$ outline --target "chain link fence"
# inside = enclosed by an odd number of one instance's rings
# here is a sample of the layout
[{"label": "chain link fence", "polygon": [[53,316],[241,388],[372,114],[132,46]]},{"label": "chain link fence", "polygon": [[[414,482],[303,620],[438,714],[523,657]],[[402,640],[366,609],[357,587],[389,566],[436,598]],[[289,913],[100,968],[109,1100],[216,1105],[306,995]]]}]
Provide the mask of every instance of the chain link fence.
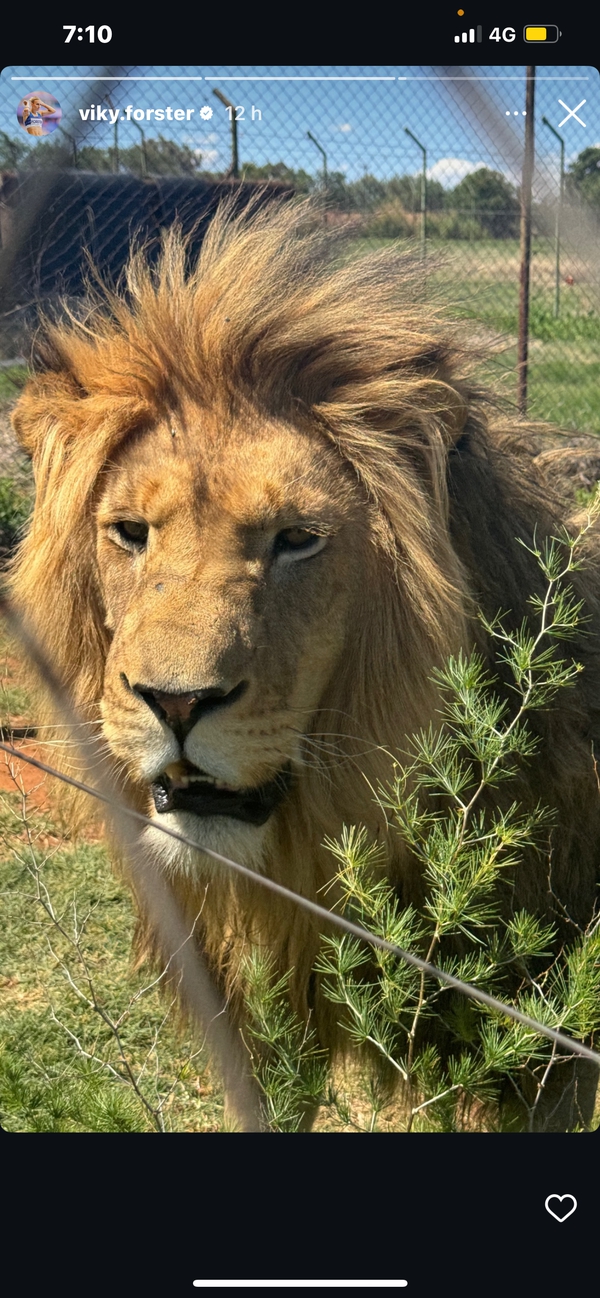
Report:
[{"label": "chain link fence", "polygon": [[[525,68],[329,68],[257,67],[185,68],[5,69],[0,81],[3,127],[0,136],[0,473],[16,485],[5,511],[20,518],[28,488],[28,468],[15,445],[8,418],[41,308],[52,313],[65,298],[77,309],[93,265],[105,281],[116,284],[133,245],[143,240],[151,258],[158,250],[161,230],[178,220],[197,250],[219,201],[233,194],[240,206],[257,197],[319,195],[326,223],[347,232],[351,257],[398,243],[422,263],[424,288],[455,319],[464,320],[465,346],[478,356],[478,376],[516,410],[520,268],[520,187],[523,164],[526,72]],[[586,494],[600,475],[600,360],[600,147],[587,142],[600,137],[600,101],[595,68],[536,69],[535,126],[528,357],[528,416],[552,423],[557,433],[534,447],[556,457],[552,472],[565,470],[569,486]],[[0,500],[0,547],[10,546],[12,534]],[[25,116],[34,105],[43,124],[25,129]],[[565,439],[580,455],[561,458]]]},{"label": "chain link fence", "polygon": [[[516,355],[520,265],[520,180],[523,160],[524,70],[509,69],[505,77],[482,79],[486,69],[412,69],[406,79],[386,70],[237,68],[195,71],[182,67],[168,70],[112,69],[71,79],[30,68],[5,72],[0,85],[5,109],[1,145],[0,248],[0,391],[5,402],[5,422],[0,424],[0,473],[15,486],[7,508],[28,495],[28,468],[11,438],[6,411],[22,380],[40,307],[52,311],[61,300],[81,301],[92,264],[107,281],[117,283],[132,245],[144,239],[151,258],[158,248],[161,230],[179,220],[197,250],[219,201],[232,194],[241,207],[258,193],[264,203],[278,195],[320,195],[325,223],[348,231],[350,255],[358,257],[399,240],[422,265],[425,287],[490,355],[481,373],[510,402],[516,404]],[[573,442],[600,431],[598,342],[600,338],[599,230],[588,171],[596,165],[579,140],[577,119],[568,123],[566,161],[556,108],[560,93],[575,105],[582,96],[538,69],[530,317],[530,413],[562,427]],[[29,138],[17,115],[17,107],[37,96],[56,109],[47,138]],[[586,487],[600,476],[600,458],[589,454]],[[581,69],[581,83],[593,70]]]},{"label": "chain link fence", "polygon": [[[244,202],[255,187],[269,181],[272,191],[322,194],[328,223],[347,227],[356,256],[400,239],[426,262],[430,292],[441,294],[452,314],[478,322],[477,336],[495,355],[489,374],[509,400],[514,397],[519,284],[519,193],[524,141],[525,69],[407,69],[404,78],[394,69],[234,67],[199,71],[182,67],[168,69],[106,69],[85,79],[83,68],[45,79],[39,69],[16,69],[2,77],[6,124],[14,119],[14,130],[3,131],[0,220],[6,288],[0,341],[5,359],[24,353],[36,305],[62,295],[81,295],[89,257],[110,280],[117,278],[136,236],[156,246],[159,230],[177,218],[201,239],[215,204],[234,187]],[[600,433],[596,354],[600,333],[599,231],[589,175],[598,159],[582,157],[590,138],[594,69],[537,69],[530,314],[530,412],[574,432]],[[43,131],[60,121],[46,139],[29,139],[15,113],[36,94],[59,108]],[[567,105],[581,99],[589,106],[574,113]]]}]

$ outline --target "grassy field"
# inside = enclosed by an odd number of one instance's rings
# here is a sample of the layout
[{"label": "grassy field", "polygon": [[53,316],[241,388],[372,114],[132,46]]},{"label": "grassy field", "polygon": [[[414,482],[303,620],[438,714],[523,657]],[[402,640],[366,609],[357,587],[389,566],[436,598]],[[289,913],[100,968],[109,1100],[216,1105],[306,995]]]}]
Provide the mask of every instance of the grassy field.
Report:
[{"label": "grassy field", "polygon": [[[133,973],[129,955],[135,919],[128,891],[113,875],[96,827],[92,823],[77,843],[68,840],[44,777],[1,753],[0,758],[0,863],[1,881],[0,968],[0,1121],[9,1131],[156,1131],[160,1130],[223,1131],[223,1101],[198,1044],[177,1026],[171,997],[161,995],[149,971]],[[23,719],[31,718],[27,693],[18,682],[19,665],[2,645],[2,712]],[[51,761],[52,751],[39,744],[34,751]]]},{"label": "grassy field", "polygon": [[[529,417],[554,423],[568,433],[600,433],[600,293],[589,270],[575,258],[564,256],[561,270],[559,318],[554,317],[555,260],[549,241],[534,238],[532,253],[529,368]],[[465,322],[464,344],[468,352],[470,338],[478,349],[492,353],[474,367],[478,378],[501,396],[509,407],[516,409],[516,380],[519,286],[519,243],[515,240],[444,241],[431,239],[427,247],[428,284],[432,299],[444,306],[451,318]],[[352,244],[352,255],[360,255],[391,246],[392,240],[359,239]],[[565,277],[573,278],[573,284],[565,284]],[[400,240],[399,248],[411,246]]]},{"label": "grassy field", "polygon": [[23,365],[10,365],[0,370],[0,402],[4,403],[14,400],[23,386],[26,376],[26,371]]},{"label": "grassy field", "polygon": [[[534,239],[531,279],[529,365],[529,417],[549,421],[569,433],[586,432],[600,435],[600,304],[596,288],[582,270],[574,267],[578,278],[569,286],[561,279],[560,316],[554,317],[554,258],[546,243],[537,245]],[[448,263],[433,274],[433,280],[456,318],[474,322],[483,328],[483,343],[490,342],[495,355],[481,367],[484,378],[510,402],[516,402],[519,249],[515,241],[482,243],[447,251],[448,247],[432,246],[432,258],[445,255]]]}]

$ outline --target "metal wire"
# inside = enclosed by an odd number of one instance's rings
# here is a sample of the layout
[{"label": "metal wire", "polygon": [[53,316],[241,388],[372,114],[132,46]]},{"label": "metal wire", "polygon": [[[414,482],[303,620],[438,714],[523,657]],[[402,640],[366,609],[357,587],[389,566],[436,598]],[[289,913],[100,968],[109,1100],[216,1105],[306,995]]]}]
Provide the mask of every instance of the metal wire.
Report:
[{"label": "metal wire", "polygon": [[364,941],[371,946],[388,952],[424,973],[476,1001],[548,1038],[561,1048],[590,1060],[600,1068],[600,1054],[563,1033],[544,1025],[510,1005],[467,983],[332,911],[255,871],[211,849],[201,846],[177,831],[118,802],[111,796],[103,793],[84,783],[62,773],[37,759],[23,753],[11,745],[0,742],[0,749],[59,779],[82,792],[98,799],[125,814],[139,823],[157,830],[182,844],[202,853],[243,877],[290,901],[322,920]]},{"label": "metal wire", "polygon": [[[310,118],[306,116],[306,100],[290,95],[289,85],[269,88],[270,102],[280,113],[281,128],[270,134],[274,179],[291,167],[296,175],[314,173],[314,158],[306,139],[327,129],[328,172],[323,175],[332,220],[355,225],[364,249],[386,237],[418,237],[422,195],[416,177],[419,159],[404,130],[408,123],[425,142],[443,139],[446,156],[437,162],[428,181],[427,235],[452,249],[451,279],[460,285],[458,306],[464,315],[473,284],[478,291],[478,311],[487,328],[511,330],[516,307],[516,265],[510,249],[515,211],[486,209],[462,196],[456,210],[433,188],[436,178],[449,192],[460,179],[453,140],[468,118],[472,139],[466,162],[470,172],[484,164],[518,184],[522,147],[520,102],[503,104],[510,87],[436,78],[431,68],[414,70],[409,119],[398,115],[398,98],[376,84],[361,87],[355,117],[350,122],[343,87],[321,83],[319,74],[332,69],[311,68]],[[65,122],[75,139],[75,166],[59,178],[53,169],[38,177],[17,176],[21,196],[2,192],[9,237],[3,237],[0,270],[5,305],[0,321],[9,341],[20,347],[22,317],[39,301],[52,303],[58,291],[80,293],[82,247],[88,243],[101,270],[116,279],[135,232],[142,228],[149,236],[171,219],[169,204],[197,203],[200,183],[221,182],[230,169],[231,122],[224,109],[198,127],[189,147],[203,158],[199,176],[155,175],[151,181],[136,178],[132,148],[134,121],[121,128],[120,156],[129,160],[130,174],[90,176],[80,158],[85,147],[106,148],[109,130],[82,118],[81,106],[105,99],[106,85],[119,109],[130,99],[146,106],[148,87],[127,83],[140,69],[123,69],[122,82],[106,67],[76,92],[63,81],[59,90]],[[262,1130],[258,1094],[248,1074],[248,1058],[224,1011],[223,1000],[198,949],[186,940],[189,935],[167,880],[143,859],[133,824],[148,825],[304,909],[320,921],[390,953],[430,977],[600,1067],[599,1053],[343,917],[123,804],[111,787],[94,787],[65,774],[3,741],[0,750],[109,805],[115,817],[137,890],[167,951],[177,951],[184,995],[207,1036],[245,1130]],[[572,198],[563,234],[569,317],[596,314],[599,298],[597,271],[587,250],[588,217]],[[557,184],[553,157],[545,154],[537,159],[535,190],[539,206],[538,257],[534,262],[532,288],[535,305],[546,315],[554,288],[552,221]],[[251,178],[255,150],[260,153],[259,123],[249,102],[262,93],[258,83],[247,93],[242,88],[256,69],[222,69],[222,84],[241,82],[235,93],[249,101],[240,134],[241,172]],[[0,608],[29,653],[75,734],[80,722],[45,656],[5,600]],[[196,87],[172,82],[167,93],[175,110],[206,99],[219,77],[218,70]],[[25,93],[27,86],[15,82],[14,95]],[[121,166],[115,141],[114,171]],[[338,124],[332,136],[332,114]]]},{"label": "metal wire", "polygon": [[[132,819],[138,818],[115,794],[108,778],[93,772],[101,787],[94,788],[60,773],[3,742],[2,748],[12,755],[42,769],[110,806],[120,847],[129,870],[134,889],[159,940],[159,944],[174,978],[178,981],[183,1002],[196,1021],[223,1079],[227,1101],[243,1132],[259,1132],[265,1129],[257,1083],[251,1074],[249,1054],[240,1035],[229,1021],[226,1004],[197,943],[190,943],[189,928],[167,879],[148,857],[132,828]],[[18,636],[75,736],[81,736],[81,723],[68,696],[39,645],[8,601],[0,595],[0,611],[14,634]],[[89,770],[92,766],[93,746],[88,736],[77,743],[84,764]]]},{"label": "metal wire", "polygon": [[[75,299],[83,293],[88,249],[103,277],[116,282],[135,235],[157,246],[159,230],[177,217],[185,226],[207,212],[218,190],[238,174],[250,184],[269,175],[300,190],[321,190],[326,198],[329,223],[355,229],[357,253],[396,237],[447,255],[448,265],[432,272],[432,281],[461,315],[474,318],[490,338],[501,333],[504,343],[494,364],[500,381],[516,329],[518,298],[518,190],[521,180],[525,102],[523,70],[470,67],[405,69],[297,68],[220,67],[199,69],[172,66],[161,80],[149,78],[149,68],[97,68],[88,81],[58,76],[47,81],[62,107],[61,129],[41,143],[43,167],[21,160],[0,186],[0,214],[7,225],[0,257],[0,281],[5,285],[0,320],[8,355],[16,355],[39,300],[50,309],[63,292]],[[551,368],[558,386],[565,363],[581,363],[581,338],[592,339],[600,302],[595,217],[567,176],[560,217],[560,271],[558,267],[556,213],[561,189],[558,147],[541,124],[541,115],[557,107],[549,76],[540,80],[534,187],[534,255],[531,265],[532,328],[538,344],[529,361],[535,385],[546,382]],[[0,83],[0,101],[8,115],[39,80],[39,69],[21,69],[21,79]],[[556,283],[562,284],[559,313],[573,326],[560,332],[560,358],[553,352],[550,318],[557,309]],[[595,404],[586,393],[579,394],[587,427],[598,431]],[[561,395],[555,419],[572,419],[568,399]],[[177,126],[164,118],[165,102],[186,119]],[[415,138],[428,153],[426,187],[420,175],[421,157]],[[115,123],[104,119],[109,99],[119,117]],[[327,165],[323,170],[313,139],[326,151]],[[131,113],[144,115],[143,129]]]}]

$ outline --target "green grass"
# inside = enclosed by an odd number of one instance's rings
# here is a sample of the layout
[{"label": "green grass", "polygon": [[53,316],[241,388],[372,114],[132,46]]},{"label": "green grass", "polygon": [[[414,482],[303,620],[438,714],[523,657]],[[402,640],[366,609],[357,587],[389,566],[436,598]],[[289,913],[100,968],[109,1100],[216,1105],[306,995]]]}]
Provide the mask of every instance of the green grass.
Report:
[{"label": "green grass", "polygon": [[[600,314],[591,287],[583,284],[570,289],[563,284],[559,318],[554,318],[554,288],[552,268],[548,263],[538,268],[533,258],[530,314],[528,385],[528,416],[548,421],[567,431],[600,434],[600,388],[599,384]],[[516,246],[488,249],[491,264],[486,272],[486,249],[474,244],[470,254],[474,261],[471,275],[461,279],[457,273],[468,269],[468,257],[463,253],[452,261],[453,274],[444,270],[434,273],[435,288],[449,304],[452,315],[483,330],[483,347],[487,337],[495,354],[482,368],[482,378],[504,397],[516,404],[518,314],[519,296],[517,272],[518,250]]]},{"label": "green grass", "polygon": [[[17,677],[18,668],[17,662],[9,652],[9,647],[0,634],[0,724],[5,725],[16,717],[24,717],[30,708],[28,692],[19,681]],[[4,760],[0,754],[0,761]]]},{"label": "green grass", "polygon": [[[18,818],[20,797],[3,794],[0,812],[0,838],[3,842],[0,950],[0,1122],[9,1131],[75,1130],[154,1131],[153,1120],[130,1086],[110,1073],[107,1065],[125,1074],[115,1038],[98,1013],[77,996],[67,976],[88,996],[89,991],[81,959],[35,899],[36,886],[26,865],[33,859]],[[176,1026],[170,998],[161,999],[156,989],[146,993],[126,1012],[134,996],[153,979],[148,970],[133,974],[130,967],[131,940],[135,921],[129,892],[114,879],[105,849],[98,844],[58,844],[53,825],[42,826],[40,814],[29,817],[37,841],[34,852],[59,921],[69,935],[81,931],[80,946],[92,975],[98,1001],[116,1023],[125,1013],[119,1029],[125,1055],[136,1077],[145,1068],[140,1085],[152,1107],[165,1095],[165,1130],[221,1130],[224,1123],[219,1089],[208,1074],[206,1057],[198,1054],[198,1046]],[[73,1038],[95,1059],[85,1059]]]},{"label": "green grass", "polygon": [[20,365],[5,367],[0,369],[0,402],[6,402],[14,400],[27,381],[28,373],[27,367]]},{"label": "green grass", "polygon": [[[528,416],[548,421],[567,431],[600,434],[600,387],[599,383],[600,303],[592,286],[584,282],[571,287],[561,284],[560,316],[554,317],[554,271],[547,245],[533,257],[530,311],[528,384]],[[518,285],[518,245],[511,240],[505,245],[499,241],[493,245],[473,244],[456,252],[445,250],[449,265],[433,272],[433,289],[449,305],[451,314],[483,331],[482,341],[484,348],[487,338],[495,355],[482,366],[482,378],[504,397],[516,404],[519,290]]]},{"label": "green grass", "polygon": [[0,476],[0,546],[6,549],[11,549],[19,540],[23,527],[31,512],[33,501],[33,482],[26,486],[22,483],[17,483],[11,478],[7,476]]},{"label": "green grass", "polygon": [[[555,425],[557,429],[574,435],[583,433],[600,436],[600,378],[599,345],[586,340],[567,344],[555,340],[544,342],[533,337],[530,341],[528,376],[528,416]],[[515,339],[508,338],[501,350],[480,366],[477,377],[516,409],[516,377],[517,351]]]},{"label": "green grass", "polygon": [[18,685],[13,685],[9,683],[4,683],[0,689],[0,717],[3,725],[12,719],[23,716],[27,705],[27,693]]},{"label": "green grass", "polygon": [[13,451],[10,447],[10,433],[8,427],[8,418],[11,408],[27,380],[29,370],[24,366],[11,366],[0,370],[0,554],[6,554],[15,546],[31,510],[33,497],[33,478],[30,466],[23,455],[18,458],[18,471]]},{"label": "green grass", "polygon": [[[1,753],[6,792],[0,794],[0,1124],[11,1132],[66,1131],[155,1131],[157,1126],[129,1083],[110,1073],[126,1074],[115,1037],[98,1012],[78,996],[72,984],[91,999],[83,961],[91,974],[97,1002],[119,1027],[123,1053],[151,1107],[164,1101],[164,1126],[167,1131],[218,1131],[224,1129],[222,1095],[199,1045],[176,1020],[172,995],[161,995],[157,986],[140,995],[156,976],[148,968],[133,973],[130,955],[135,916],[129,889],[114,876],[104,845],[94,841],[69,842],[61,833],[54,818],[25,799],[7,773]],[[14,710],[28,714],[27,694],[9,675],[5,685],[13,694]],[[50,899],[58,923],[52,922],[38,898],[39,891]]]},{"label": "green grass", "polygon": [[548,358],[541,361],[534,358],[531,367],[530,390],[530,412],[532,416],[551,421],[572,432],[584,431],[600,435],[600,362],[594,359],[584,359],[579,352],[579,359],[572,361]]},{"label": "green grass", "polygon": [[[600,385],[598,381],[600,346],[600,297],[583,269],[574,266],[575,283],[570,287],[563,282],[572,265],[565,252],[561,274],[559,318],[554,318],[554,258],[550,241],[533,238],[531,281],[528,414],[532,418],[548,421],[569,432],[600,434]],[[471,325],[481,349],[490,348],[494,355],[477,367],[476,377],[517,408],[517,348],[519,297],[519,245],[517,240],[486,240],[468,241],[429,239],[427,247],[427,281],[433,301],[447,309],[451,317]],[[351,243],[351,256],[358,256],[390,246],[393,242],[419,256],[418,240],[360,239]]]}]

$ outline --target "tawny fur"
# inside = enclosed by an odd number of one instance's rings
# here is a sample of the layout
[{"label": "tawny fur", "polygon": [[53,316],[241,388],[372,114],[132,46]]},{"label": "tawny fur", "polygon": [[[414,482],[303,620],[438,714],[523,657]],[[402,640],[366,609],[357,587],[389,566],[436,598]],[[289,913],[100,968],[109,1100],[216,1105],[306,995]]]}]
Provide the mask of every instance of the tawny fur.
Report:
[{"label": "tawny fur", "polygon": [[[120,558],[97,548],[98,518],[121,473],[143,477],[146,492],[172,490],[172,509],[188,507],[200,530],[204,525],[194,501],[216,501],[211,536],[218,538],[221,514],[238,508],[227,465],[239,461],[252,477],[254,446],[261,448],[271,485],[279,463],[305,463],[309,486],[329,503],[353,556],[344,569],[344,545],[339,545],[339,584],[350,587],[346,612],[336,623],[331,665],[316,706],[297,723],[305,738],[294,755],[294,790],[274,814],[253,867],[321,902],[336,865],[323,840],[339,836],[343,823],[364,823],[385,845],[389,873],[404,903],[423,901],[421,874],[394,831],[387,828],[372,794],[416,728],[436,721],[437,697],[430,678],[449,653],[477,644],[489,652],[474,612],[507,610],[515,627],[531,612],[527,600],[544,583],[535,560],[523,546],[557,528],[557,514],[507,423],[493,418],[465,375],[464,355],[444,319],[415,295],[414,276],[395,251],[356,259],[340,256],[306,210],[285,204],[241,219],[222,212],[212,223],[196,267],[186,265],[187,250],[175,231],[167,236],[159,267],[151,271],[140,254],[130,264],[126,289],[92,306],[86,319],[49,327],[45,365],[24,390],[13,420],[20,440],[33,457],[37,493],[33,520],[12,569],[12,592],[87,721],[99,728],[107,658],[127,614],[127,596],[106,594]],[[589,620],[570,653],[586,666],[575,686],[533,719],[541,750],[509,792],[527,806],[541,801],[556,808],[557,822],[548,851],[526,856],[502,904],[557,916],[548,885],[550,851],[553,890],[578,923],[590,920],[599,876],[600,808],[593,756],[600,729],[598,568],[592,551],[575,584]],[[313,920],[259,888],[227,877],[198,854],[167,862],[174,887],[190,918],[202,908],[201,942],[230,991],[241,955],[256,941],[272,951],[279,972],[293,970],[292,995],[302,1014],[311,1009],[324,1044],[336,1045],[335,1017],[310,976],[320,940]],[[149,791],[117,734],[125,710],[116,679],[104,716],[109,752],[116,748],[123,793],[134,806],[150,809]],[[202,592],[202,572],[194,546],[181,530],[169,555],[170,570]],[[188,602],[167,633],[161,620],[161,655],[176,669]],[[240,610],[218,598],[223,637]],[[275,650],[285,658],[287,621],[271,629]],[[174,424],[181,449],[169,470],[168,432]],[[211,600],[218,583],[214,563],[205,586]],[[271,684],[256,680],[252,700]],[[139,599],[141,576],[131,586],[131,599]],[[145,611],[144,634],[152,636],[151,616]]]}]

